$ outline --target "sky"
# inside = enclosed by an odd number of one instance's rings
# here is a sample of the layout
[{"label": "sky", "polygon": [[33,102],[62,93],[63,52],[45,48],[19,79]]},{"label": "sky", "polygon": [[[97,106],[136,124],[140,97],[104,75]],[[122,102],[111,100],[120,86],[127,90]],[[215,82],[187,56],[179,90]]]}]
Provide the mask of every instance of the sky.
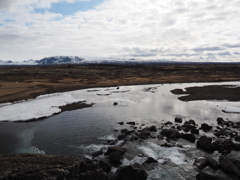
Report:
[{"label": "sky", "polygon": [[161,60],[203,62],[231,62],[240,61],[240,0],[234,0],[136,0],[0,0],[0,60],[8,60],[19,61],[32,59],[39,60],[45,57],[54,56],[78,56],[89,60],[108,59],[154,60]]}]

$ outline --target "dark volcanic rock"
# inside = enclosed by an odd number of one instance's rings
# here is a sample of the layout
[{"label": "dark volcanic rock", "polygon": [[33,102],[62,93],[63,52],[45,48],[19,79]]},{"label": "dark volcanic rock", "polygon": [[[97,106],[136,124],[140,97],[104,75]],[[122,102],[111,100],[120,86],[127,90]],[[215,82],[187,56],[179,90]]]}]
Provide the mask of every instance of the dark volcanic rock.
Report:
[{"label": "dark volcanic rock", "polygon": [[196,139],[194,135],[192,134],[182,134],[181,132],[180,136],[181,138],[186,140],[190,142],[195,142]]},{"label": "dark volcanic rock", "polygon": [[106,153],[105,154],[105,155],[109,155],[110,153],[118,151],[122,153],[123,155],[126,151],[126,149],[121,147],[122,146],[111,146],[113,147],[109,147]]},{"label": "dark volcanic rock", "polygon": [[55,156],[35,154],[20,154],[16,155],[0,155],[0,179],[7,179],[27,180],[58,179],[80,179],[97,180],[95,179],[102,180],[106,180],[107,177],[105,172],[99,168],[97,161],[86,159],[75,158],[68,156]]},{"label": "dark volcanic rock", "polygon": [[220,155],[219,162],[219,163],[222,169],[225,173],[228,173],[233,175],[240,179],[240,172],[237,166],[230,161],[227,157],[221,156]]},{"label": "dark volcanic rock", "polygon": [[121,151],[116,151],[111,153],[110,152],[109,157],[110,161],[115,164],[121,164],[121,159],[123,159],[123,153],[119,152]]},{"label": "dark volcanic rock", "polygon": [[205,136],[201,136],[199,140],[197,142],[197,147],[202,149],[205,150],[210,151],[214,151],[216,149],[215,146],[213,146],[211,142],[212,142],[212,139]]},{"label": "dark volcanic rock", "polygon": [[178,131],[173,129],[163,129],[160,134],[164,136],[166,136],[171,139],[176,140],[180,137],[180,135]]},{"label": "dark volcanic rock", "polygon": [[203,172],[201,172],[197,174],[196,177],[197,180],[224,180],[224,179],[218,176],[213,175]]},{"label": "dark volcanic rock", "polygon": [[175,122],[180,123],[182,123],[182,118],[175,118]]},{"label": "dark volcanic rock", "polygon": [[151,157],[147,157],[149,158],[143,163],[157,163],[158,161]]},{"label": "dark volcanic rock", "polygon": [[192,130],[191,128],[191,133],[194,134],[199,134],[199,130],[194,128]]},{"label": "dark volcanic rock", "polygon": [[208,167],[208,159],[205,157],[201,157],[197,158],[194,162],[194,166],[195,165],[200,169],[204,169],[207,165]]},{"label": "dark volcanic rock", "polygon": [[137,123],[133,122],[127,122],[127,124],[135,126],[134,125]]},{"label": "dark volcanic rock", "polygon": [[212,130],[212,126],[207,125],[209,124],[204,123],[202,125],[201,123],[201,128],[204,132],[208,132],[211,128]]},{"label": "dark volcanic rock", "polygon": [[110,172],[112,167],[107,163],[101,160],[100,162],[99,160],[99,166],[103,171],[107,173]]},{"label": "dark volcanic rock", "polygon": [[118,122],[118,124],[123,125],[125,123],[123,122]]},{"label": "dark volcanic rock", "polygon": [[152,132],[157,132],[157,130],[156,126],[152,126],[148,129]]},{"label": "dark volcanic rock", "polygon": [[147,174],[145,170],[144,170],[140,164],[136,163],[130,166],[127,166],[119,168],[117,171],[116,176],[116,180],[146,180],[148,175]]},{"label": "dark volcanic rock", "polygon": [[94,157],[96,157],[103,154],[103,151],[101,150],[96,152],[95,152],[91,155]]},{"label": "dark volcanic rock", "polygon": [[240,136],[236,136],[235,139],[235,141],[240,141]]}]

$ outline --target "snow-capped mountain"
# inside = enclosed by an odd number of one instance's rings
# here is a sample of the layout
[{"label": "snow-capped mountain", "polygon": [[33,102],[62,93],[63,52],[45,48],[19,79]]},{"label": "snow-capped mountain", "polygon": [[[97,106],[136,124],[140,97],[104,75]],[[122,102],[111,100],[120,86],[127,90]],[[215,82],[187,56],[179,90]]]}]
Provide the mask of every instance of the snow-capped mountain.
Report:
[{"label": "snow-capped mountain", "polygon": [[37,64],[41,65],[45,65],[60,64],[77,64],[83,61],[84,59],[85,58],[80,58],[76,56],[55,56],[53,57],[46,57],[40,60],[36,61],[37,63]]},{"label": "snow-capped mountain", "polygon": [[31,60],[33,59],[22,61],[23,62],[5,61],[0,60],[0,65],[48,65],[65,64],[77,64],[81,63],[84,59],[77,56],[53,56],[51,57],[46,57],[40,60]]}]

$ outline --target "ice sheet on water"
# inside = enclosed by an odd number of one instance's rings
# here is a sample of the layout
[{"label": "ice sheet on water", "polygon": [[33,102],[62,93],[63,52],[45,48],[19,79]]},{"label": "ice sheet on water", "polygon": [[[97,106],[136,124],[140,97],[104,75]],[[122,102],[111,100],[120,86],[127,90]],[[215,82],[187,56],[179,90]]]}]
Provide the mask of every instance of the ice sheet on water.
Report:
[{"label": "ice sheet on water", "polygon": [[240,113],[240,107],[238,106],[233,107],[235,106],[230,107],[232,106],[228,107],[227,107],[223,109],[223,112],[228,113]]},{"label": "ice sheet on water", "polygon": [[178,151],[181,149],[177,147],[166,148],[168,147],[162,147],[154,143],[150,142],[149,141],[148,146],[142,146],[138,148],[143,151],[143,153],[150,157],[151,157],[159,161],[159,163],[161,163],[163,159],[168,160],[168,159],[172,161],[174,163],[178,165],[183,164],[187,164],[186,158],[184,154]]},{"label": "ice sheet on water", "polygon": [[19,103],[14,104],[9,104],[5,106],[1,106],[0,109],[0,121],[23,121],[42,118],[44,117],[48,117],[54,114],[61,112],[60,106],[65,106],[63,105],[71,104],[77,102],[82,102],[86,100],[78,98],[77,98],[72,95],[72,93],[68,92],[66,93],[59,93],[44,95],[38,96],[37,98],[26,101]]}]

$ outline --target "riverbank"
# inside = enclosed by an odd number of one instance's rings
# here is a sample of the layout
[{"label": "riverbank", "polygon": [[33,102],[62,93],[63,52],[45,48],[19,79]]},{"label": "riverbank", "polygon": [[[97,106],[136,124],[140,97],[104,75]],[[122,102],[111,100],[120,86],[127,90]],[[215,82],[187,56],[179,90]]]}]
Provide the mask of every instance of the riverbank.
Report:
[{"label": "riverbank", "polygon": [[159,84],[164,83],[176,83],[199,82],[212,82],[235,81],[240,81],[240,67],[235,64],[189,64],[177,65],[65,65],[43,66],[16,66],[12,67],[4,66],[0,67],[0,103],[11,102],[33,98],[45,94],[90,88],[126,85]]}]

